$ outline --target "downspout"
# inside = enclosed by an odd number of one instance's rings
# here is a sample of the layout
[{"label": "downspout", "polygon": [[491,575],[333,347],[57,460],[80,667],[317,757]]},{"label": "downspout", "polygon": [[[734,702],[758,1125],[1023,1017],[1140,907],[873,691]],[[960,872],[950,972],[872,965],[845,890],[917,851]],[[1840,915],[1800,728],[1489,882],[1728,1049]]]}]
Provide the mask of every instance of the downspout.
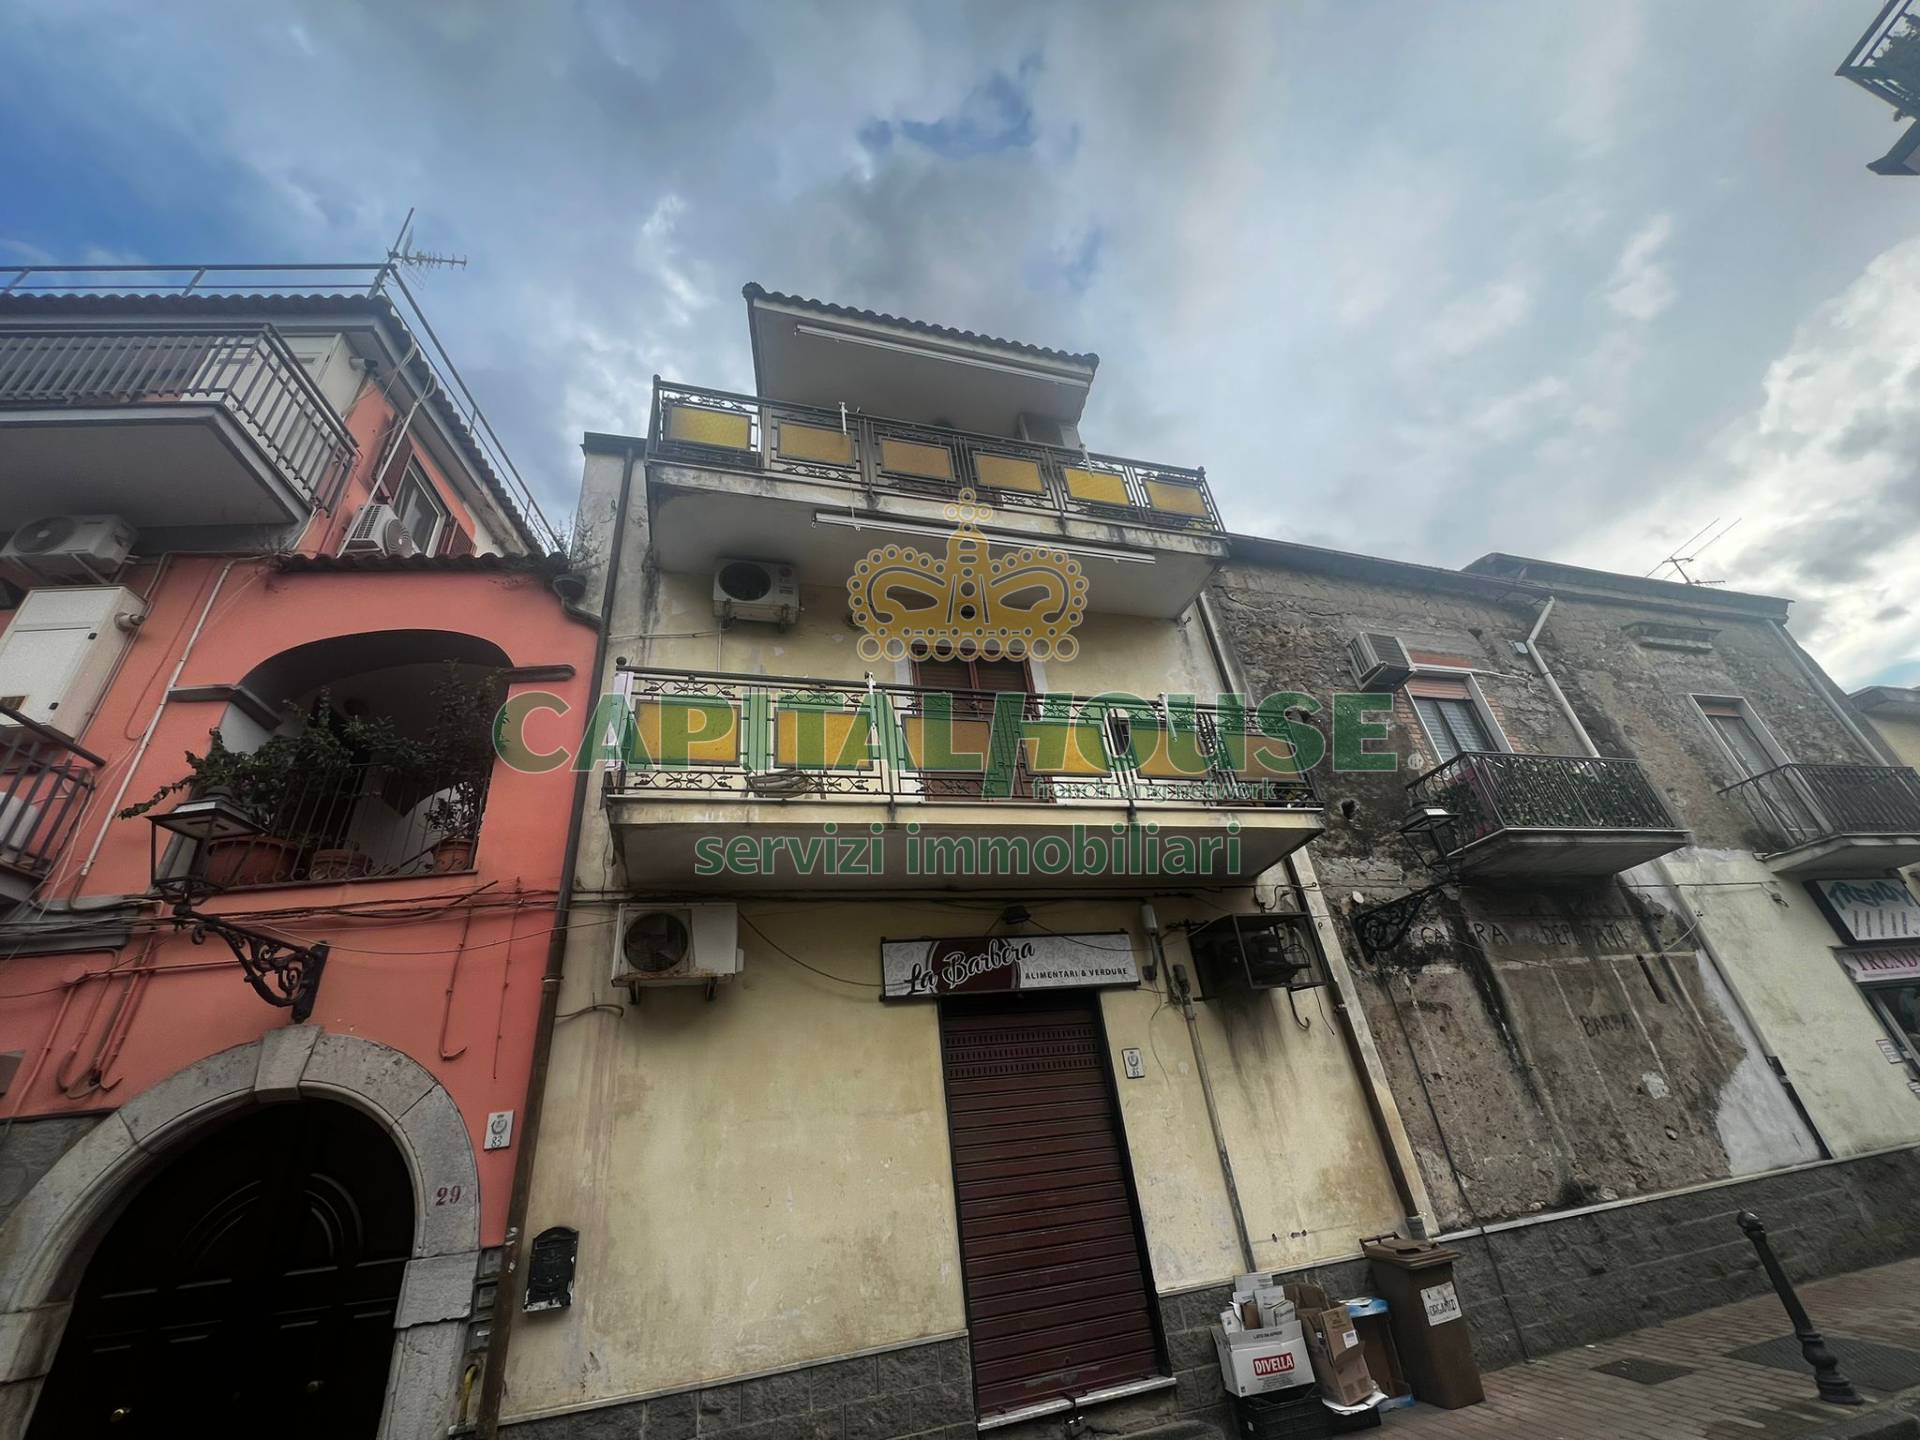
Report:
[{"label": "downspout", "polygon": [[1870,755],[1887,764],[1900,763],[1876,734],[1862,729],[1837,694],[1832,683],[1791,636],[1784,621],[1774,620],[1771,624],[1780,641],[1803,675],[1855,741]]},{"label": "downspout", "polygon": [[[502,1266],[476,1428],[480,1436],[494,1436],[504,1392],[505,1364],[513,1325],[524,1291],[523,1271],[519,1262],[549,1068],[589,781],[595,772],[591,767],[577,769],[565,846],[565,856],[536,1025],[520,1145],[511,1188]],[[597,690],[604,670],[629,512],[629,500],[636,450],[629,445],[624,462],[595,647],[592,681]]]},{"label": "downspout", "polygon": [[[1424,1238],[1427,1228],[1419,1191],[1414,1184],[1397,1130],[1380,1093],[1380,1078],[1371,1064],[1341,983],[1330,967],[1327,978],[1340,1033],[1361,1090],[1370,1123],[1385,1162],[1410,1237]],[[1208,595],[1204,591],[1198,596],[1197,606],[1208,647],[1222,681],[1244,693],[1246,683],[1226,651]],[[1308,915],[1312,913],[1293,854],[1283,858],[1287,876]],[[1338,940],[1329,934],[1328,943],[1338,946]]]},{"label": "downspout", "polygon": [[[1738,1014],[1824,1158],[1832,1158],[1832,1152],[1771,1044],[1731,977],[1721,955],[1662,856],[1647,862],[1666,890],[1667,896],[1688,928],[1688,937],[1708,960],[1723,990],[1730,998]],[[1525,641],[1527,654],[1588,757],[1600,758],[1600,753],[1559,686],[1538,645],[1538,637],[1555,604],[1556,597],[1549,595]]]},{"label": "downspout", "polygon": [[1254,1272],[1257,1266],[1228,1145],[1218,1110],[1192,1001],[1188,974],[1184,966],[1169,967],[1166,962],[1160,936],[1156,927],[1148,930],[1149,943],[1161,973],[1166,976],[1186,1022],[1197,1076],[1204,1101],[1246,1274]]}]

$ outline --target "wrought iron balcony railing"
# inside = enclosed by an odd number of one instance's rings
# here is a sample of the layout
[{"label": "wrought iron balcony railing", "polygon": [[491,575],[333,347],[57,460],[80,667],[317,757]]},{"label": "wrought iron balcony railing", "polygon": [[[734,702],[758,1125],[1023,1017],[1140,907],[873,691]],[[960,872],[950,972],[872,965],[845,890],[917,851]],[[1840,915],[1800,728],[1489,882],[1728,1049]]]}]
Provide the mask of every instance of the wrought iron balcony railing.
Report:
[{"label": "wrought iron balcony railing", "polygon": [[55,327],[0,330],[0,410],[59,408],[133,410],[174,405],[215,406],[225,411],[251,438],[279,475],[311,504],[330,509],[349,470],[356,447],[345,426],[277,332],[268,324],[200,329]]},{"label": "wrought iron balcony railing", "polygon": [[1911,13],[1915,0],[1888,0],[1835,73],[1850,80],[1887,102],[1902,116],[1920,114],[1920,30]]},{"label": "wrought iron balcony railing", "polygon": [[1169,530],[1219,532],[1222,527],[1202,470],[1160,465],[1013,439],[797,405],[655,379],[648,454],[654,458],[825,481],[873,492],[948,499],[967,487],[1004,512],[1050,511]]},{"label": "wrought iron balcony railing", "polygon": [[491,769],[422,773],[374,764],[356,764],[289,773],[267,794],[256,795],[241,806],[259,828],[256,834],[204,842],[207,854],[178,854],[166,864],[170,874],[188,873],[220,890],[289,883],[318,883],[463,871],[472,868]]},{"label": "wrought iron balcony railing", "polygon": [[1503,832],[1677,832],[1680,828],[1636,760],[1491,752],[1465,752],[1423,774],[1407,786],[1415,806],[1436,806],[1448,812],[1443,848],[1454,855],[1478,841]]},{"label": "wrought iron balcony railing", "polygon": [[0,706],[0,868],[37,883],[49,873],[69,842],[92,795],[103,759],[8,706]]},{"label": "wrought iron balcony railing", "polygon": [[1898,766],[1831,764],[1785,764],[1722,789],[1721,794],[1738,795],[1766,835],[1773,850],[1784,850],[1815,842],[1851,836],[1920,836],[1920,776],[1911,768]]},{"label": "wrought iron balcony railing", "polygon": [[1120,713],[1076,697],[627,668],[632,719],[616,787],[621,794],[667,798],[705,796],[751,800],[871,800],[1033,805],[1081,801],[1132,804],[1316,808],[1320,803],[1311,775],[1296,766],[1291,741],[1259,732],[1253,715],[1218,707],[1173,705],[1146,713]]}]

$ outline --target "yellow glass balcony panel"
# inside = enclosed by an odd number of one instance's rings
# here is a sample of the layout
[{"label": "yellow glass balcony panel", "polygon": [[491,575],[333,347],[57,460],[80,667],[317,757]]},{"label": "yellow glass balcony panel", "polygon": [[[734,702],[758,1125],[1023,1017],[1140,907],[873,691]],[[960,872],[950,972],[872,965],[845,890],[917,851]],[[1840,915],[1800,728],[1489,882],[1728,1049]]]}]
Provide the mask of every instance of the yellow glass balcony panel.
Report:
[{"label": "yellow glass balcony panel", "polygon": [[867,769],[872,763],[869,719],[865,713],[786,704],[775,710],[775,764],[783,768],[834,769]]},{"label": "yellow glass balcony panel", "polygon": [[952,452],[944,447],[905,441],[884,436],[881,441],[881,468],[887,472],[947,480],[953,480]]},{"label": "yellow glass balcony panel", "polygon": [[751,418],[746,413],[685,404],[672,404],[667,407],[666,429],[668,438],[675,441],[746,450],[752,449]]},{"label": "yellow glass balcony panel", "polygon": [[1090,776],[1111,774],[1111,764],[1106,753],[1100,724],[1065,721],[1030,720],[1025,723],[1026,736],[1023,741],[1029,772],[1038,775]]},{"label": "yellow glass balcony panel", "polygon": [[1139,775],[1158,779],[1198,779],[1206,777],[1210,767],[1209,760],[1198,735],[1190,729],[1177,730],[1171,735],[1162,727],[1145,723],[1135,717],[1130,726]]},{"label": "yellow glass balcony panel", "polygon": [[907,716],[901,722],[909,762],[915,770],[985,773],[989,763],[991,726],[988,720],[957,718],[947,721],[919,716]]},{"label": "yellow glass balcony panel", "polygon": [[1130,503],[1124,477],[1117,474],[1093,471],[1077,467],[1065,467],[1064,472],[1069,493],[1074,499],[1110,505],[1126,505]]},{"label": "yellow glass balcony panel", "polygon": [[1145,481],[1150,506],[1155,509],[1184,516],[1206,518],[1208,513],[1203,492],[1200,487],[1150,478]]},{"label": "yellow glass balcony panel", "polygon": [[741,729],[737,707],[724,699],[666,697],[661,699],[636,699],[633,709],[639,763],[671,766],[689,764],[738,764],[741,751]]},{"label": "yellow glass balcony panel", "polygon": [[781,421],[778,430],[777,451],[781,458],[848,466],[854,464],[854,443],[852,435],[838,430],[805,425],[790,421]]},{"label": "yellow glass balcony panel", "polygon": [[1045,484],[1038,464],[1032,460],[1015,457],[984,454],[976,454],[975,469],[979,483],[987,488],[1035,494],[1044,494]]}]

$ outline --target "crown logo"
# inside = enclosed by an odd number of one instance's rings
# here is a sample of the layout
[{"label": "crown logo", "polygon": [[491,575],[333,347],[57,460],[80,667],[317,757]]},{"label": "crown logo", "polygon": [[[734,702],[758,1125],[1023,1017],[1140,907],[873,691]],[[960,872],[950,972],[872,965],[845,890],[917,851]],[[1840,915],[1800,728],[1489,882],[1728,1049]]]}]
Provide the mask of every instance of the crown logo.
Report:
[{"label": "crown logo", "polygon": [[891,545],[869,551],[848,582],[852,619],[863,632],[858,649],[863,660],[901,659],[913,653],[940,658],[1072,659],[1079,647],[1071,632],[1084,615],[1087,582],[1076,560],[1059,550],[1026,545],[995,559],[977,523],[992,518],[991,507],[975,503],[975,491],[962,488],[957,503],[946,505],[945,516],[956,524],[942,559],[910,547]]}]

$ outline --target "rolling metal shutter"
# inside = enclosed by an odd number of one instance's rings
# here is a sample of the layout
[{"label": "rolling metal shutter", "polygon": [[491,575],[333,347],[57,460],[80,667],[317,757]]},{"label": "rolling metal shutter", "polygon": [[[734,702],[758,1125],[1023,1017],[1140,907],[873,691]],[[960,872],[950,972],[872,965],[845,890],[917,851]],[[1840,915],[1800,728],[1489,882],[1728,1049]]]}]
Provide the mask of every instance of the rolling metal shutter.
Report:
[{"label": "rolling metal shutter", "polygon": [[1103,1037],[1087,997],[981,1003],[946,1002],[941,1009],[943,1053],[977,1408],[982,1417],[1161,1373],[1160,1350]]}]

